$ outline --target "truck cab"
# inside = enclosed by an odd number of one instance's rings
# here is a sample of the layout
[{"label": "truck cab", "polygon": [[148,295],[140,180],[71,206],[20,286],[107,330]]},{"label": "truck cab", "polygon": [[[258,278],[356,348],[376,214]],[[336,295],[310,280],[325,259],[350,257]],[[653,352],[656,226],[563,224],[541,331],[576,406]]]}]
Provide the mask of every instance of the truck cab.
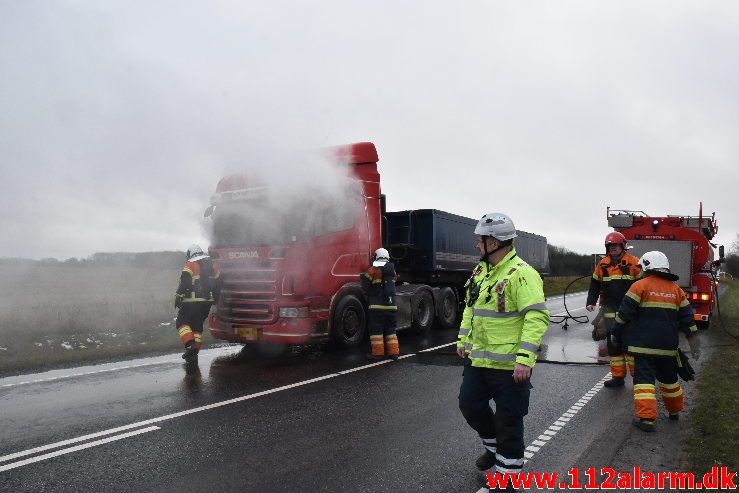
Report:
[{"label": "truck cab", "polygon": [[212,242],[209,252],[222,277],[222,289],[216,308],[208,319],[213,337],[240,343],[273,343],[287,345],[304,345],[323,341],[332,336],[339,345],[350,346],[360,342],[364,332],[365,318],[358,276],[368,265],[372,252],[381,244],[379,226],[380,202],[379,177],[377,170],[377,152],[371,142],[330,149],[324,157],[334,161],[346,178],[344,185],[330,190],[306,190],[288,197],[276,183],[265,183],[253,173],[230,175],[220,180],[205,215],[212,219]]}]

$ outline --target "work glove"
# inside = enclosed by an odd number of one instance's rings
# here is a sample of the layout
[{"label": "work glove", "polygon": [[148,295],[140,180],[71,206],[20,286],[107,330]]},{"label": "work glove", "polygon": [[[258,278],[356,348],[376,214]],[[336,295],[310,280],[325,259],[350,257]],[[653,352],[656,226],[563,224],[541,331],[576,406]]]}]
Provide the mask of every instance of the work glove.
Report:
[{"label": "work glove", "polygon": [[608,327],[606,322],[604,319],[602,310],[599,310],[591,323],[593,325],[593,329],[591,333],[591,336],[594,341],[601,341],[607,339],[608,335]]},{"label": "work glove", "polygon": [[621,340],[619,336],[616,334],[612,333],[608,336],[609,340],[609,344],[613,347],[616,348],[621,346]]},{"label": "work glove", "polygon": [[678,348],[678,354],[677,358],[678,366],[678,374],[682,379],[686,381],[690,381],[695,380],[695,372],[687,357],[682,350]]},{"label": "work glove", "polygon": [[617,323],[614,321],[608,329],[608,343],[614,348],[621,347],[621,337],[617,330]]},{"label": "work glove", "polygon": [[690,347],[691,353],[691,357],[697,361],[700,357],[701,353],[700,343],[698,338],[694,336],[687,340]]}]

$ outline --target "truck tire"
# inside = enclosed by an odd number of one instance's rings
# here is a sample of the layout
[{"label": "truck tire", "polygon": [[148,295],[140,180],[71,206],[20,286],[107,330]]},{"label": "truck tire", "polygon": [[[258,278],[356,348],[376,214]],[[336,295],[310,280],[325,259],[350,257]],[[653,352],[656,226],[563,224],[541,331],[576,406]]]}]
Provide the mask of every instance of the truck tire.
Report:
[{"label": "truck tire", "polygon": [[412,322],[411,326],[412,330],[419,332],[428,330],[433,326],[435,310],[434,309],[433,297],[429,291],[421,290],[413,296],[411,301],[412,315]]},{"label": "truck tire", "polygon": [[363,305],[359,298],[354,295],[349,294],[340,299],[334,310],[331,328],[331,339],[338,347],[345,348],[355,347],[362,343],[364,339],[366,323],[366,313]]},{"label": "truck tire", "polygon": [[449,287],[442,287],[439,291],[437,301],[437,317],[440,327],[445,330],[457,328],[457,324],[459,308],[457,297],[453,289]]}]

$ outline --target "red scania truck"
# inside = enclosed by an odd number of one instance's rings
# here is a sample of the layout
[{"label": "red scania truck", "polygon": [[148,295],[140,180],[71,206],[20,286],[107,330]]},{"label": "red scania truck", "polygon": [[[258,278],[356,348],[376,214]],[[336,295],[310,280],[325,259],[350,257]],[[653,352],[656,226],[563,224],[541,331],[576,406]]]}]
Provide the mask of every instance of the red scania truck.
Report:
[{"label": "red scania truck", "polygon": [[724,246],[719,246],[719,259],[714,261],[714,245],[710,241],[719,231],[714,212],[710,216],[704,216],[700,202],[698,216],[671,215],[663,216],[651,216],[641,211],[617,210],[607,207],[607,217],[608,225],[625,236],[630,249],[629,253],[639,257],[647,251],[662,251],[668,258],[671,272],[679,276],[678,284],[686,293],[695,311],[696,325],[701,329],[709,326],[713,310],[716,303],[717,289],[716,276],[721,262],[724,262]]},{"label": "red scania truck", "polygon": [[[389,250],[399,276],[397,290],[398,328],[428,329],[436,321],[441,327],[450,328],[457,324],[464,295],[463,286],[479,257],[474,246],[474,230],[477,220],[432,209],[386,212],[377,168],[378,156],[374,143],[362,142],[327,150],[332,165],[344,175],[343,185],[329,197],[324,193],[287,201],[293,194],[279,191],[280,186],[265,184],[254,173],[230,175],[220,180],[204,215],[212,220],[212,237],[209,252],[222,277],[221,296],[208,320],[211,333],[215,338],[246,344],[268,343],[289,346],[310,345],[331,341],[342,348],[362,344],[366,330],[367,308],[359,283],[359,274],[369,266],[374,251],[382,245]],[[546,237],[519,231],[516,246],[521,256],[542,273],[549,269]],[[495,204],[480,204],[486,210]]]}]

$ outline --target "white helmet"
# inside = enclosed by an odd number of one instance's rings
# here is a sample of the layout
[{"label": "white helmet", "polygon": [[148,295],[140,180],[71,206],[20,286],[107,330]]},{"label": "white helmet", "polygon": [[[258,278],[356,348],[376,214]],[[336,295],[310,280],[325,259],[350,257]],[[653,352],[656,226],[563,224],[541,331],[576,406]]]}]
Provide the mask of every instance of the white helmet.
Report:
[{"label": "white helmet", "polygon": [[500,213],[488,213],[483,216],[478,223],[474,231],[475,234],[482,236],[490,236],[500,241],[504,241],[512,239],[517,236],[515,227],[512,221],[507,215]]},{"label": "white helmet", "polygon": [[188,260],[198,260],[202,258],[206,257],[201,247],[196,244],[192,244],[187,250],[186,255]]},{"label": "white helmet", "polygon": [[388,250],[384,248],[380,248],[375,251],[374,256],[375,254],[375,259],[372,266],[380,267],[385,265],[389,261],[390,257]]},{"label": "white helmet", "polygon": [[668,279],[677,280],[678,276],[670,273],[669,265],[669,261],[666,255],[659,251],[650,251],[643,254],[639,260],[638,264],[645,272],[649,271],[653,271],[656,273],[661,274]]}]

